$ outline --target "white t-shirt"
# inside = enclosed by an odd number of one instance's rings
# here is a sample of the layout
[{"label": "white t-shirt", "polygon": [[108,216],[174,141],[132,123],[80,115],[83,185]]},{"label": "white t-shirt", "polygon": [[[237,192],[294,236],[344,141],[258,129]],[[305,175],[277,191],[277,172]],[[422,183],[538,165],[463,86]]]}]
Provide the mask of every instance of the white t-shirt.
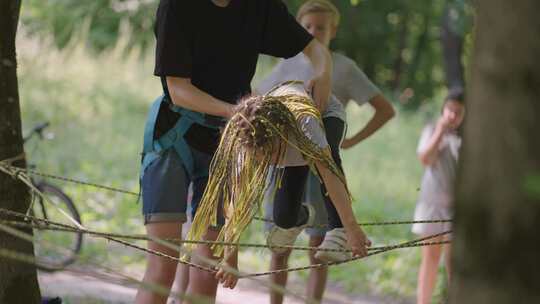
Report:
[{"label": "white t-shirt", "polygon": [[[306,115],[306,116],[299,119],[298,123],[305,136],[322,149],[329,147],[326,137],[325,132],[315,117]],[[287,145],[284,158],[282,162],[278,167],[301,166],[307,165],[307,162],[302,154],[294,145],[296,143],[293,136],[289,136],[290,144]],[[290,84],[277,89],[270,94],[272,96],[276,96],[292,94],[309,97],[302,84],[297,83],[295,84]]]},{"label": "white t-shirt", "polygon": [[[461,138],[454,132],[449,132],[444,134],[438,147],[439,151],[437,158],[431,166],[426,167],[422,180],[419,201],[423,203],[444,206],[448,207],[453,201],[454,184],[456,175],[457,165],[459,149],[461,145]],[[435,129],[434,124],[429,124],[423,130],[417,151],[418,154],[425,150]]]},{"label": "white t-shirt", "polygon": [[353,60],[341,54],[333,52],[333,78],[332,91],[345,107],[351,99],[359,105],[362,105],[381,93],[380,89],[374,85]]},{"label": "white t-shirt", "polygon": [[[351,99],[361,105],[367,102],[380,93],[380,90],[371,82],[354,61],[341,54],[332,52],[333,62],[332,91],[331,99],[328,103],[326,111],[322,113],[323,117],[336,117],[345,121],[346,117],[344,107]],[[290,80],[310,81],[314,75],[313,68],[309,60],[303,53],[301,53],[291,58],[281,60],[274,68],[267,77],[260,82],[255,90],[260,93],[265,93],[280,83]]]}]

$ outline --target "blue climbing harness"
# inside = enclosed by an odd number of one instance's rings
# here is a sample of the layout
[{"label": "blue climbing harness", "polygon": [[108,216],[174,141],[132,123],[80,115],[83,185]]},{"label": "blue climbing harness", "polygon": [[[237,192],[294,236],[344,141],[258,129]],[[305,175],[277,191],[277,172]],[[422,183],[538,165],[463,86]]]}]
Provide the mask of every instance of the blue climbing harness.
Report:
[{"label": "blue climbing harness", "polygon": [[[192,178],[204,177],[208,175],[208,170],[200,170],[196,172],[192,153],[190,148],[184,137],[184,136],[193,124],[198,124],[208,128],[219,129],[217,125],[209,123],[203,113],[188,110],[170,103],[165,100],[165,96],[162,95],[154,101],[150,109],[145,126],[144,135],[144,139],[141,170],[140,176],[141,180],[147,167],[165,151],[171,148],[174,149],[182,161],[186,169]],[[154,130],[162,102],[166,102],[171,110],[180,114],[180,117],[173,128],[157,139],[154,139]]]}]

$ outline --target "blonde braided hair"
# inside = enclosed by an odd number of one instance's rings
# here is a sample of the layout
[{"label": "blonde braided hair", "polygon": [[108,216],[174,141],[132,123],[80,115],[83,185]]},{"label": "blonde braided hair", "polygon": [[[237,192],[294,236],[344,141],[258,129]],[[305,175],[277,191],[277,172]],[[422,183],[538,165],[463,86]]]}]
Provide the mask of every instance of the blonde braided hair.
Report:
[{"label": "blonde braided hair", "polygon": [[[320,113],[309,97],[295,94],[275,95],[275,89],[265,95],[250,97],[240,102],[235,115],[230,119],[225,128],[218,148],[211,162],[208,182],[189,233],[187,239],[194,240],[201,240],[208,228],[217,224],[217,219],[219,202],[222,201],[226,223],[219,233],[217,241],[234,243],[238,242],[242,233],[259,210],[263,200],[269,175],[279,188],[281,177],[278,170],[272,170],[273,165],[282,163],[288,144],[302,153],[314,173],[318,173],[314,167],[314,162],[321,162],[346,185],[345,177],[333,160],[329,148],[321,148],[307,138],[299,126],[300,119],[310,116],[316,119],[322,127],[322,119]],[[213,252],[219,256],[223,251],[223,245],[212,245]],[[287,82],[276,88],[278,89],[298,82]]]}]

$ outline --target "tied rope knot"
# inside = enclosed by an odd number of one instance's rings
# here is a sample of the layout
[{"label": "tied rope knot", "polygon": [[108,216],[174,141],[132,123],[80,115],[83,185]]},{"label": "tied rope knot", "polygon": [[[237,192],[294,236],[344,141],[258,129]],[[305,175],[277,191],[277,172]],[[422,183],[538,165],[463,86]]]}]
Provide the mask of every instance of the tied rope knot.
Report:
[{"label": "tied rope knot", "polygon": [[20,153],[20,154],[13,157],[2,160],[0,160],[0,164],[6,166],[4,165],[11,166],[12,166],[14,162],[25,159],[26,155],[25,152]]}]

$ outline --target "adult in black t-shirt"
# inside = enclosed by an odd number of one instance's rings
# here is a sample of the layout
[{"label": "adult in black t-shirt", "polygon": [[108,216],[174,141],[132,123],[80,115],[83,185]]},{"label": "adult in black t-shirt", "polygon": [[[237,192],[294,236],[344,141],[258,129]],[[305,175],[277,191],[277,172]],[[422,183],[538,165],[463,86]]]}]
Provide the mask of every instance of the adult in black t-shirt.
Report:
[{"label": "adult in black t-shirt", "polygon": [[[154,136],[156,140],[171,130],[180,116],[169,107],[168,103],[196,112],[205,114],[206,121],[217,123],[233,115],[235,101],[251,92],[250,84],[254,74],[259,53],[286,58],[294,56],[302,51],[312,62],[317,75],[309,85],[318,107],[323,110],[330,95],[331,73],[331,58],[326,48],[313,39],[288,12],[281,0],[161,0],[157,13],[155,30],[157,39],[154,75],[160,76],[165,96],[156,121]],[[193,187],[192,209],[194,213],[206,185],[207,178],[195,177],[185,170],[181,155],[173,150],[165,152],[146,169],[142,179],[143,195],[143,210],[147,232],[151,237],[166,238],[179,238],[181,234],[181,225],[184,220],[187,201],[186,188],[190,182]],[[203,167],[207,175],[209,163],[219,140],[219,130],[195,123],[189,129],[184,137],[199,170]],[[149,255],[144,279],[146,283],[163,285],[170,289],[175,271],[175,263],[160,257]],[[193,295],[215,297],[217,281],[212,274],[191,267],[190,290]],[[136,303],[165,303],[167,298],[141,288],[137,295]],[[175,257],[179,253],[149,241],[148,247]],[[195,254],[212,257],[211,252],[207,246],[198,246]],[[223,283],[225,287],[234,287],[237,279],[228,275]],[[217,232],[210,229],[207,238],[212,239],[217,236]],[[236,261],[226,261],[231,267],[236,267]]]}]

